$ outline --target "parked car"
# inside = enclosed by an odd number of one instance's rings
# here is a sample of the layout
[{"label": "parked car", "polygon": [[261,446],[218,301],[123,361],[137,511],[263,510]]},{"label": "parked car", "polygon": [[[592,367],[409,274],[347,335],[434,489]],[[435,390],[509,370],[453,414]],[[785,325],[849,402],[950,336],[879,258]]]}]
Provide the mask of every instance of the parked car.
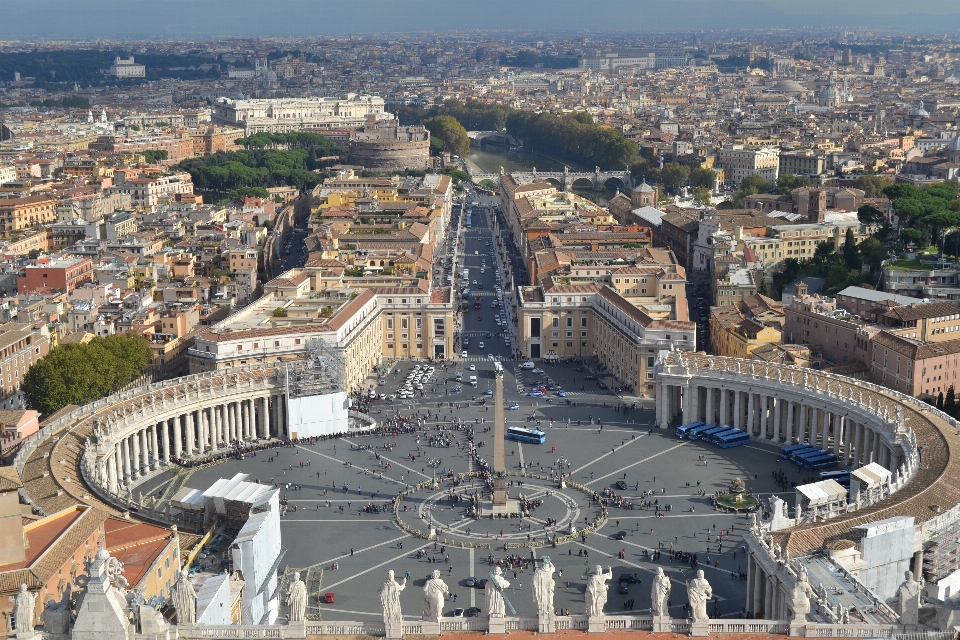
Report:
[{"label": "parked car", "polygon": [[520,409],[520,405],[517,403],[512,403],[508,408],[508,410],[518,410]]},{"label": "parked car", "polygon": [[465,586],[470,587],[475,587],[476,583],[476,578],[471,576],[466,579]]},{"label": "parked car", "polygon": [[632,575],[627,573],[623,573],[618,577],[618,582],[625,582],[629,584],[635,584],[640,582],[639,579]]},{"label": "parked car", "polygon": [[618,531],[615,535],[615,539],[619,541],[624,540],[626,536],[626,532],[624,531]]},{"label": "parked car", "polygon": [[618,480],[615,485],[617,489],[622,491],[627,489],[627,485],[625,481],[621,480]]}]

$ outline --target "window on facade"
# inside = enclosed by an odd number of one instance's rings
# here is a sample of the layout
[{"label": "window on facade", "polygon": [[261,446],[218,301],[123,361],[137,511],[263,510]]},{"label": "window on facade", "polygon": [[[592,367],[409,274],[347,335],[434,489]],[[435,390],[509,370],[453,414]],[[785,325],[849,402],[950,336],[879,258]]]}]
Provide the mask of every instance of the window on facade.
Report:
[{"label": "window on facade", "polygon": [[555,327],[559,327],[559,318],[555,317],[552,320],[552,326]]}]

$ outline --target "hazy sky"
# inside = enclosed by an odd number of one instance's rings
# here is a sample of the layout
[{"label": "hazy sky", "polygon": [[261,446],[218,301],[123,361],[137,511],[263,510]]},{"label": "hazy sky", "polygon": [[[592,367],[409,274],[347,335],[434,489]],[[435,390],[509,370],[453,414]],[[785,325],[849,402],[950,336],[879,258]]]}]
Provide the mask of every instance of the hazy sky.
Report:
[{"label": "hazy sky", "polygon": [[624,30],[628,31],[823,26],[850,28],[931,29],[941,32],[960,32],[960,0],[924,0],[917,2],[895,0],[643,0],[320,0],[3,0],[0,15],[0,38],[178,37],[215,35],[268,36],[477,29],[488,30]]}]

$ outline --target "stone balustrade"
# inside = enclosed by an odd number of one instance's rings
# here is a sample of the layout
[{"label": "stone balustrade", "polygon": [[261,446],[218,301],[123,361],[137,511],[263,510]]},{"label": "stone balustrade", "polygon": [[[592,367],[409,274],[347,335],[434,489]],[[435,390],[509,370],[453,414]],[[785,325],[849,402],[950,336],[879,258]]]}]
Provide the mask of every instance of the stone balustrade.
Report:
[{"label": "stone balustrade", "polygon": [[[305,626],[287,625],[178,625],[179,637],[188,640],[250,640],[303,638],[307,636],[385,636],[385,626],[381,620],[360,622],[340,621],[320,622],[306,621]],[[889,638],[901,635],[902,627],[896,625],[832,624],[806,623],[794,628],[794,636],[798,632],[807,637],[832,638]],[[748,634],[791,635],[791,626],[787,621],[731,618],[733,619],[711,619],[708,623],[709,633],[726,634]],[[603,618],[603,631],[652,631],[655,625],[651,616],[609,615]],[[487,632],[490,624],[486,617],[471,618],[442,618],[439,624],[440,633]],[[557,631],[588,631],[588,617],[584,615],[555,616]],[[505,617],[505,631],[538,631],[538,619],[530,617]],[[423,635],[437,624],[424,621],[403,621],[403,635]],[[669,624],[672,633],[689,634],[691,630],[690,620],[672,619]]]}]

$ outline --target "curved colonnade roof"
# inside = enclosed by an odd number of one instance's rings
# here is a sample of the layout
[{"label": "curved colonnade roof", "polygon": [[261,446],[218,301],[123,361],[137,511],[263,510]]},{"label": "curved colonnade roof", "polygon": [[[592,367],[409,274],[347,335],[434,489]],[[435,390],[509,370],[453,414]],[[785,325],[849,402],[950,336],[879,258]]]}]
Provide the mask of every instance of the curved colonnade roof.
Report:
[{"label": "curved colonnade roof", "polygon": [[[825,521],[805,524],[771,533],[777,543],[794,555],[822,548],[828,543],[845,539],[857,541],[860,533],[854,527],[896,516],[913,516],[918,525],[948,510],[960,502],[960,437],[957,430],[933,410],[920,409],[912,403],[904,403],[895,395],[864,386],[857,379],[843,378],[844,382],[863,392],[864,403],[872,397],[874,407],[880,401],[903,405],[906,426],[914,431],[921,454],[920,469],[904,488],[875,505]],[[762,376],[769,379],[775,369],[809,375],[812,385],[822,388],[828,378],[813,370],[705,355],[684,356],[685,363],[707,370],[718,370],[715,362],[753,364],[761,370]],[[836,384],[836,378],[830,377],[831,384]]]},{"label": "curved colonnade roof", "polygon": [[[197,379],[180,378],[179,383],[161,387],[160,383],[142,388],[143,394],[112,403],[79,418],[42,442],[30,454],[24,464],[21,479],[26,493],[37,507],[48,513],[54,513],[79,503],[89,505],[117,516],[122,515],[123,510],[100,499],[83,481],[81,473],[81,461],[85,439],[92,438],[94,419],[98,417],[111,417],[114,410],[125,406],[132,411],[140,411],[139,398],[163,392],[170,408],[183,401],[183,385],[189,385],[191,394],[195,395],[194,386],[198,381],[203,389],[224,387],[224,376],[240,376],[241,385],[251,376],[255,379],[270,378],[276,368],[268,365],[262,368],[239,371],[231,370]],[[78,408],[74,406],[68,406],[44,421],[48,424]]]}]

